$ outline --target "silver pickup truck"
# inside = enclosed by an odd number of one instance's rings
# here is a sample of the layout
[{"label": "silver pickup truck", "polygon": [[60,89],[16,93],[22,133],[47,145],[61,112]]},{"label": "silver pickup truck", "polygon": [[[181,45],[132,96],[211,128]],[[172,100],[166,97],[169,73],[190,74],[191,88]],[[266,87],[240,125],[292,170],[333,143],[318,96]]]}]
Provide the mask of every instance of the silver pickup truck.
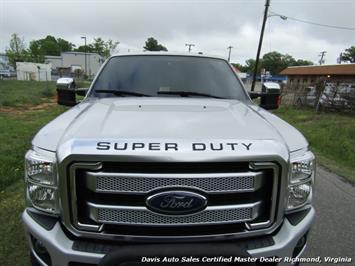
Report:
[{"label": "silver pickup truck", "polygon": [[[86,95],[81,102],[65,101],[66,105],[76,105],[42,128],[33,139],[31,148],[25,156],[25,171],[27,206],[22,217],[31,252],[32,265],[74,266],[83,265],[118,265],[122,262],[135,261],[156,265],[168,258],[178,263],[231,262],[247,262],[255,266],[267,261],[280,265],[296,264],[306,246],[308,233],[316,214],[311,204],[315,172],[315,159],[305,138],[293,127],[266,110],[278,107],[277,95],[262,93],[248,93],[231,66],[225,59],[212,56],[161,52],[111,56],[104,64],[87,91],[71,89],[67,93]],[[254,104],[251,98],[261,97],[260,106]]]}]

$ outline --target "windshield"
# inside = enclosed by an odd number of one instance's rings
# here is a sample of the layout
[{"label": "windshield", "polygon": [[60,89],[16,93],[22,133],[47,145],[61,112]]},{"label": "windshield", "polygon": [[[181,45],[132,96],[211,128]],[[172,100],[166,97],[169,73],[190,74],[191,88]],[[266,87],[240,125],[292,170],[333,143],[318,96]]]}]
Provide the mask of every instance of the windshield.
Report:
[{"label": "windshield", "polygon": [[[203,57],[181,56],[140,55],[138,56],[121,56],[111,58],[99,75],[95,82],[91,91],[91,95],[98,97],[115,97],[119,96],[132,97],[132,92],[146,96],[173,97],[208,97],[247,100],[247,97],[241,84],[226,61],[219,59]],[[120,93],[109,93],[113,90],[122,92]]]}]

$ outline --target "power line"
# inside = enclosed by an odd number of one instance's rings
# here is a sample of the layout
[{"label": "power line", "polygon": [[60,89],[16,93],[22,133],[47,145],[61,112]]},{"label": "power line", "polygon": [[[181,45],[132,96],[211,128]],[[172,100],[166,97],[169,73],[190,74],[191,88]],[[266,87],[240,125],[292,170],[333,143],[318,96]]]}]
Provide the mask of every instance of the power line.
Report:
[{"label": "power line", "polygon": [[344,30],[348,30],[355,31],[355,28],[349,27],[341,26],[326,24],[319,23],[306,20],[296,18],[287,16],[285,15],[280,14],[270,11],[273,15],[277,15],[281,17],[283,17],[287,19],[297,21],[303,23],[314,25],[318,26],[331,28]]}]

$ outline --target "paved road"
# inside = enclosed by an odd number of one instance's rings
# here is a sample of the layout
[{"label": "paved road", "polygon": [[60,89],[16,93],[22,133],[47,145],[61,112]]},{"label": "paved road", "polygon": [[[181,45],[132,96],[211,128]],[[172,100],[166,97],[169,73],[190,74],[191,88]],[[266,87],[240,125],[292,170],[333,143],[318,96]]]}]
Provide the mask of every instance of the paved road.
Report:
[{"label": "paved road", "polygon": [[[337,257],[352,257],[353,262],[349,265],[355,265],[355,186],[345,181],[341,178],[334,174],[329,172],[322,168],[318,167],[317,172],[316,184],[314,197],[316,212],[316,221],[311,231],[308,248],[304,255],[306,257],[328,256]],[[344,265],[343,262],[337,265]]]}]

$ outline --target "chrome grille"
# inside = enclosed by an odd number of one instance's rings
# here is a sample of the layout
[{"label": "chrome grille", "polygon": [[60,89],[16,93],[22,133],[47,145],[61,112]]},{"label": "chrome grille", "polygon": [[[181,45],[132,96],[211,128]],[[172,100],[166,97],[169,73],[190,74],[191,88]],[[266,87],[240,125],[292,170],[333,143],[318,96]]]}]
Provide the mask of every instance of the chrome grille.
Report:
[{"label": "chrome grille", "polygon": [[[243,235],[251,235],[255,232],[265,231],[280,224],[282,215],[278,214],[277,225],[275,221],[276,206],[282,206],[277,201],[279,178],[279,168],[275,163],[259,162],[249,164],[249,170],[245,168],[237,170],[227,168],[224,174],[220,171],[199,173],[197,168],[189,173],[171,169],[171,171],[158,174],[149,171],[145,173],[141,171],[133,172],[131,168],[126,172],[115,172],[120,168],[108,167],[103,163],[74,162],[69,168],[69,198],[67,202],[71,207],[70,216],[65,216],[64,224],[71,230],[81,235],[111,239],[115,234],[116,238],[130,235],[136,237],[161,237],[170,236],[171,232],[178,232],[179,237],[187,237],[192,234],[203,235],[224,234]],[[208,205],[203,211],[185,216],[172,215],[168,216],[153,212],[145,207],[145,199],[157,189],[171,190],[176,187],[203,191],[208,200]],[[204,224],[208,227],[198,227]]]},{"label": "chrome grille", "polygon": [[198,213],[190,215],[179,216],[158,214],[150,211],[144,207],[131,207],[123,206],[107,207],[94,204],[88,203],[90,211],[91,217],[94,221],[101,223],[116,224],[154,225],[162,226],[163,225],[182,225],[205,224],[217,224],[224,223],[245,222],[253,220],[257,217],[261,203],[257,202],[258,203],[251,204],[217,207],[210,207]]},{"label": "chrome grille", "polygon": [[236,173],[230,173],[214,175],[210,175],[206,174],[202,175],[197,174],[189,175],[184,174],[174,175],[169,174],[169,175],[156,174],[152,175],[142,174],[135,174],[92,172],[87,172],[87,185],[92,190],[99,193],[146,193],[158,188],[173,187],[185,187],[198,189],[208,193],[244,192],[251,192],[257,190],[262,184],[262,172]]}]

